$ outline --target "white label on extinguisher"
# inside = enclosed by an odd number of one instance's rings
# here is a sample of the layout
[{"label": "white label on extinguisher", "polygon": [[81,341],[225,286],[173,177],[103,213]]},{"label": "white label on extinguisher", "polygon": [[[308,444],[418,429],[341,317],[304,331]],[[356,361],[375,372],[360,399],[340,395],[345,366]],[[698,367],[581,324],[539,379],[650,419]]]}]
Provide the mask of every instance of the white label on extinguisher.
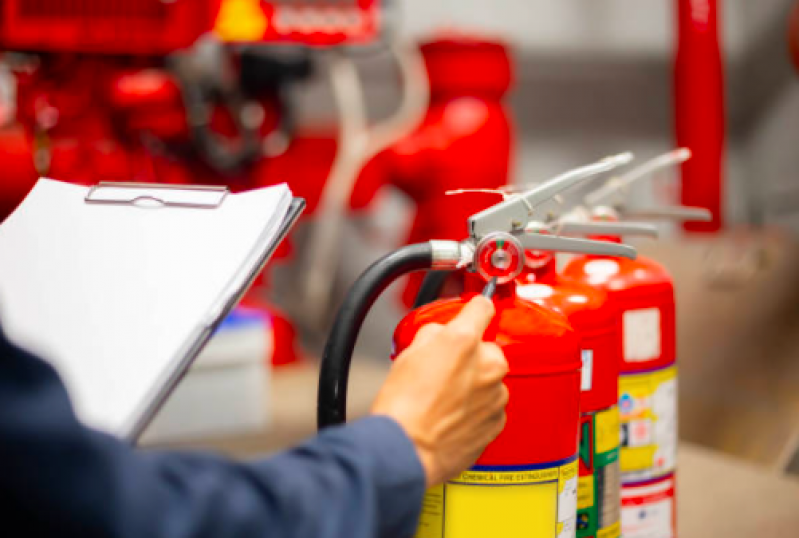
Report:
[{"label": "white label on extinguisher", "polygon": [[661,356],[662,351],[661,344],[661,314],[659,309],[655,308],[647,308],[649,309],[629,310],[623,313],[623,328],[624,360],[628,362],[640,362],[655,359]]},{"label": "white label on extinguisher", "polygon": [[584,350],[581,351],[582,364],[581,381],[581,391],[590,391],[592,388],[593,366],[593,350]]},{"label": "white label on extinguisher", "polygon": [[621,515],[622,537],[627,538],[673,538],[676,534],[674,527],[674,481],[670,478],[659,482],[642,486],[623,486],[622,491],[622,506]]}]

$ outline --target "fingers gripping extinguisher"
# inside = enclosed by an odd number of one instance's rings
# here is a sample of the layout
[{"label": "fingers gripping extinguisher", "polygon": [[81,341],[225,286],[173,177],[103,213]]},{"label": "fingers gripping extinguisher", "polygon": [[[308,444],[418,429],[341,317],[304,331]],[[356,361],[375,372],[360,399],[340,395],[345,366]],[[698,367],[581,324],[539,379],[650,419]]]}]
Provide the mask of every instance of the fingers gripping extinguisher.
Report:
[{"label": "fingers gripping extinguisher", "polygon": [[[621,356],[619,386],[619,406],[621,428],[622,534],[626,538],[649,536],[676,537],[676,493],[677,407],[676,328],[673,281],[667,271],[655,261],[642,257],[633,261],[611,259],[605,256],[582,256],[569,261],[563,272],[564,276],[604,290],[619,311]],[[710,218],[709,212],[700,208],[666,207],[635,211],[624,204],[626,187],[662,168],[687,160],[691,155],[685,150],[678,150],[651,161],[621,177],[612,179],[604,186],[586,197],[589,208],[583,208],[583,217],[613,221],[625,216],[701,220]],[[568,219],[577,219],[577,212],[572,211]]]},{"label": "fingers gripping extinguisher", "polygon": [[428,492],[417,536],[509,536],[521,531],[532,536],[573,536],[576,523],[580,379],[580,341],[563,315],[517,297],[515,281],[525,265],[525,250],[564,251],[635,257],[635,250],[624,245],[524,232],[534,208],[564,189],[588,177],[629,161],[626,155],[605,160],[567,174],[537,188],[498,204],[469,218],[469,238],[461,242],[438,241],[406,247],[376,262],[355,282],[337,316],[323,356],[319,386],[318,421],[321,428],[346,420],[346,391],[352,352],[362,321],[379,294],[397,277],[418,269],[467,269],[466,290],[457,298],[440,301],[412,311],[397,327],[394,339],[396,355],[409,346],[419,329],[429,322],[448,323],[489,279],[496,278],[499,283],[495,297],[496,315],[484,338],[500,345],[511,368],[505,381],[510,393],[505,430],[485,450],[474,467],[453,480]]}]

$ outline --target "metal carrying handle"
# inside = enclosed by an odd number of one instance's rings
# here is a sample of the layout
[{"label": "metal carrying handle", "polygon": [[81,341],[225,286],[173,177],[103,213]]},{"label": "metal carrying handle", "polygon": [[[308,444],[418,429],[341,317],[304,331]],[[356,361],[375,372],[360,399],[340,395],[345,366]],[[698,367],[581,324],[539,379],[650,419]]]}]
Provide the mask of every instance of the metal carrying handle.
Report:
[{"label": "metal carrying handle", "polygon": [[587,222],[567,221],[560,221],[552,225],[551,228],[556,234],[577,235],[631,236],[636,236],[657,238],[659,234],[658,228],[652,224],[633,222],[614,222],[592,221]]},{"label": "metal carrying handle", "polygon": [[517,238],[526,250],[541,250],[581,254],[586,254],[634,259],[638,256],[635,248],[627,245],[605,241],[600,241],[567,237],[537,233],[525,233]]},{"label": "metal carrying handle", "polygon": [[620,176],[612,178],[608,181],[603,186],[587,195],[584,199],[586,204],[590,206],[609,204],[613,197],[627,189],[630,185],[662,169],[684,163],[691,158],[692,155],[690,150],[686,148],[681,148],[659,156]]},{"label": "metal carrying handle", "polygon": [[524,229],[528,222],[535,208],[555,197],[559,193],[584,181],[596,175],[607,172],[632,161],[633,155],[629,152],[605,158],[593,164],[574,169],[558,176],[538,186],[523,193],[509,197],[504,201],[474,215],[468,219],[469,233],[473,239],[479,239],[493,232],[516,232]]},{"label": "metal carrying handle", "polygon": [[699,207],[677,206],[665,206],[661,207],[649,208],[632,211],[625,211],[625,217],[641,220],[668,220],[685,221],[708,222],[712,220],[712,212],[705,208]]}]

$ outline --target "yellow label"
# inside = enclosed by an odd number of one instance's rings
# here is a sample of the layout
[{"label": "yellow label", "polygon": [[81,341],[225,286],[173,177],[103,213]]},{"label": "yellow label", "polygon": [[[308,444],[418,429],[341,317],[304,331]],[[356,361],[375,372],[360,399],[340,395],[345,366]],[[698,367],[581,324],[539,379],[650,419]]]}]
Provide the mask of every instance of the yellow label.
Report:
[{"label": "yellow label", "polygon": [[620,420],[618,408],[619,407],[615,406],[607,410],[597,413],[595,417],[595,453],[601,453],[609,452],[619,447],[620,441]]},{"label": "yellow label", "polygon": [[248,42],[261,40],[268,28],[269,22],[260,5],[260,0],[224,0],[219,11],[214,30],[217,35],[224,41],[235,42]]},{"label": "yellow label", "polygon": [[491,537],[514,538],[565,538],[574,534],[577,502],[577,462],[575,457],[568,462],[543,468],[473,468],[446,484],[429,490],[425,499],[416,538],[484,538]]},{"label": "yellow label", "polygon": [[653,466],[656,447],[652,446],[647,447],[633,448],[627,448],[622,451],[621,464],[621,468],[622,472],[638,471],[647,470]]},{"label": "yellow label", "polygon": [[676,367],[672,366],[658,370],[637,374],[625,374],[620,377],[619,388],[620,392],[619,407],[622,436],[622,443],[620,455],[621,470],[625,480],[642,480],[654,478],[673,471],[676,465],[677,431],[677,392]]},{"label": "yellow label", "polygon": [[588,475],[579,478],[578,485],[578,492],[577,505],[578,509],[585,509],[594,505],[594,475]]}]

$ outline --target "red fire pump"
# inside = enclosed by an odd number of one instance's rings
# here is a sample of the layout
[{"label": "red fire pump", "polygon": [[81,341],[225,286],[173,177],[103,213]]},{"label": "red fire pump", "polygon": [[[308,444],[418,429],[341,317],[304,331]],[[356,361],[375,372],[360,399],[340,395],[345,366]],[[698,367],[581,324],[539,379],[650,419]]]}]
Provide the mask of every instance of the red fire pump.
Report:
[{"label": "red fire pump", "polygon": [[517,297],[515,280],[524,268],[526,251],[566,251],[635,257],[635,250],[623,245],[524,232],[533,210],[556,194],[596,173],[601,173],[629,160],[627,154],[573,171],[532,190],[510,198],[468,218],[470,238],[462,242],[436,241],[408,246],[377,261],[355,282],[338,314],[324,352],[319,385],[318,420],[321,428],[345,421],[348,373],[355,342],[364,318],[380,293],[399,277],[412,271],[468,269],[465,293],[454,299],[440,301],[412,311],[398,326],[394,336],[396,354],[408,346],[421,326],[431,322],[445,323],[452,319],[472,296],[490,280],[497,279],[498,286],[494,301],[498,313],[484,336],[502,347],[511,368],[505,382],[510,392],[506,427],[497,439],[488,446],[473,468],[446,484],[428,492],[418,536],[468,535],[493,536],[519,535],[520,529],[533,536],[572,536],[576,528],[579,414],[581,374],[579,339],[563,315]]},{"label": "red fire pump", "polygon": [[[621,355],[618,404],[621,424],[622,536],[676,536],[675,474],[678,437],[677,424],[677,379],[674,289],[671,277],[663,267],[653,260],[641,257],[635,260],[613,259],[603,256],[588,255],[572,259],[563,271],[565,277],[605,291],[618,310],[621,329]],[[629,215],[634,213],[617,201],[629,185],[662,167],[684,162],[691,154],[682,149],[657,158],[619,178],[613,178],[604,186],[586,197],[588,204],[597,204],[592,211],[594,218],[617,220],[619,215]],[[702,209],[677,207],[641,211],[639,216],[710,219],[710,212]],[[606,234],[607,239],[614,240],[613,234]]]}]

